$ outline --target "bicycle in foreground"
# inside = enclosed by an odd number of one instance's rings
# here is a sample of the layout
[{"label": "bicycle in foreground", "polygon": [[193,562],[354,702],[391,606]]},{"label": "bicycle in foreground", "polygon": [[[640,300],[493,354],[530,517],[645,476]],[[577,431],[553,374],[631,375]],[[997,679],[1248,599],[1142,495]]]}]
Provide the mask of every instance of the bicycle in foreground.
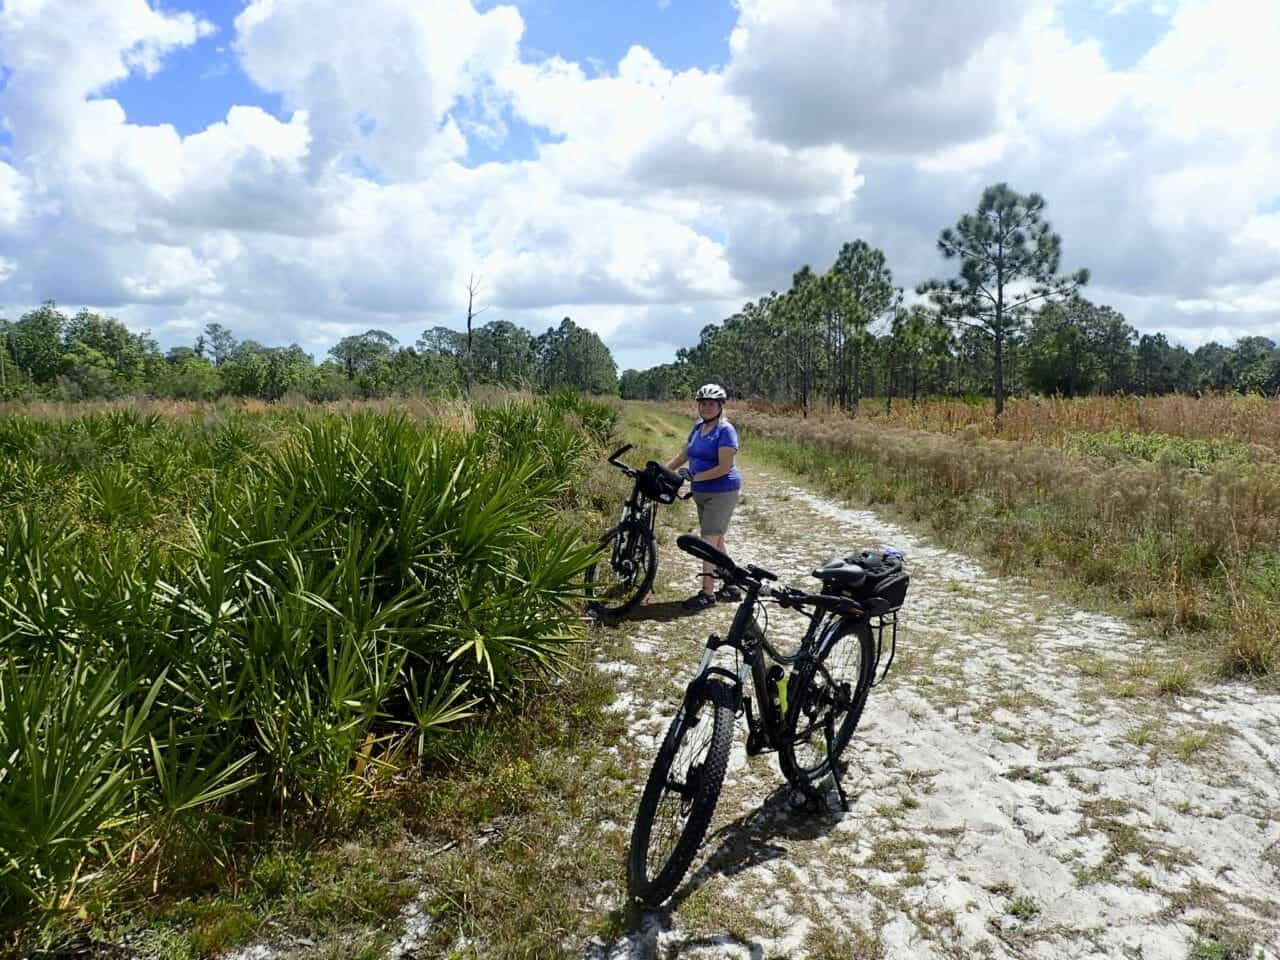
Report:
[{"label": "bicycle in foreground", "polygon": [[616,618],[628,612],[650,592],[656,572],[658,555],[654,533],[657,505],[674,503],[684,482],[682,477],[651,459],[644,468],[635,468],[619,461],[620,457],[633,447],[629,443],[610,455],[607,461],[633,481],[632,491],[624,504],[620,521],[601,538],[601,547],[609,551],[587,570],[585,578],[589,610],[597,616]]},{"label": "bicycle in foreground", "polygon": [[[641,798],[628,855],[628,884],[631,897],[653,907],[670,897],[682,880],[710,824],[725,777],[737,716],[746,716],[748,756],[776,749],[782,775],[802,794],[817,801],[821,796],[815,786],[830,774],[843,808],[847,810],[840,759],[861,717],[870,689],[885,678],[896,650],[897,614],[910,583],[899,556],[864,551],[860,556],[830,561],[813,572],[823,585],[820,594],[771,584],[778,576],[759,566],[738,567],[727,555],[694,536],[682,535],[676,540],[681,549],[716,566],[718,577],[741,588],[743,595],[727,637],[709,636],[700,665],[660,746]],[[810,622],[797,649],[787,654],[773,648],[754,613],[765,600],[805,613]],[[713,664],[717,649],[735,650],[735,670]],[[883,670],[879,669],[887,633],[889,654]],[[743,690],[749,675],[755,700]]]}]

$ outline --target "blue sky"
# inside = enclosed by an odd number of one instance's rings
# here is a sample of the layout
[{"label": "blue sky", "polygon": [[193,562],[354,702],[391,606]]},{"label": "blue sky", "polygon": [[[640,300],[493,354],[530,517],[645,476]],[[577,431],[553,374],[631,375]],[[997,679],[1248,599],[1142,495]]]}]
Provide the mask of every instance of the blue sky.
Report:
[{"label": "blue sky", "polygon": [[1152,4],[1134,4],[1118,12],[1108,12],[1105,5],[1097,0],[1076,0],[1061,7],[1061,16],[1068,38],[1077,41],[1093,39],[1099,42],[1107,62],[1114,68],[1123,70],[1134,66],[1142,57],[1169,30],[1170,18],[1168,14],[1155,11]]},{"label": "blue sky", "polygon": [[[724,64],[728,55],[728,39],[736,18],[734,4],[727,2],[677,0],[665,8],[654,2],[601,3],[588,0],[526,0],[518,5],[525,25],[521,51],[528,59],[562,58],[583,64],[586,69],[599,72],[612,69],[632,45],[645,46],[671,69],[709,68]],[[141,124],[171,123],[183,134],[195,133],[224,118],[228,108],[235,104],[259,106],[283,119],[285,115],[281,96],[259,89],[243,71],[233,48],[235,16],[243,10],[246,0],[175,0],[166,4],[168,9],[190,11],[216,27],[216,32],[166,57],[163,71],[151,76],[138,72],[102,90],[99,96],[114,98],[122,105],[131,121]],[[516,133],[510,152],[496,151],[487,159],[500,160],[524,155],[524,133]],[[501,3],[477,3],[479,10],[490,10]]]},{"label": "blue sky", "polygon": [[[525,23],[521,54],[535,60],[557,57],[579,63],[592,72],[610,71],[634,44],[646,47],[672,70],[717,67],[728,60],[728,40],[737,16],[732,3],[715,0],[676,0],[665,7],[652,0],[604,3],[587,0],[525,0],[518,5]],[[255,105],[285,120],[283,97],[258,88],[244,72],[233,48],[235,16],[245,7],[245,0],[173,0],[167,7],[189,11],[215,26],[217,32],[167,57],[163,71],[151,76],[136,72],[98,94],[119,101],[131,121],[140,124],[170,123],[183,135],[197,132],[223,119],[231,105]],[[475,138],[469,144],[468,164],[533,158],[536,143],[557,138],[527,124],[508,110],[503,114],[509,137],[497,146]],[[477,3],[478,10],[491,10],[498,2]]]},{"label": "blue sky", "polygon": [[634,45],[644,46],[656,55],[661,62],[673,70],[709,67],[727,62],[729,37],[737,18],[736,7],[726,0],[672,0],[666,7],[653,0],[625,0],[613,4],[589,0],[527,0],[519,5],[526,25],[523,45],[528,56],[537,59],[554,56],[586,64],[593,60],[610,69]]},{"label": "blue sky", "polygon": [[613,343],[622,367],[662,363],[744,302],[786,285],[800,265],[827,266],[842,243],[859,237],[881,247],[904,289],[948,269],[936,256],[937,232],[971,207],[988,182],[1043,193],[1071,264],[1092,268],[1091,297],[1121,308],[1132,323],[1189,344],[1257,332],[1280,337],[1280,201],[1273,176],[1280,135],[1273,90],[1280,88],[1280,6],[1244,0],[1030,0],[941,4],[933,0],[634,0],[611,4],[581,0],[365,0],[359,7],[316,0],[29,0],[0,8],[0,314],[16,315],[47,298],[116,315],[168,345],[189,342],[208,321],[266,342],[297,340],[317,354],[347,333],[380,326],[409,344],[427,325],[461,325],[463,277],[484,277],[487,315],[540,331],[568,313]]},{"label": "blue sky", "polygon": [[233,49],[235,16],[244,8],[244,0],[170,0],[167,9],[189,11],[215,26],[216,32],[172,53],[165,59],[163,69],[153,75],[135,71],[127,79],[104,88],[98,96],[117,99],[132,122],[147,125],[170,123],[183,135],[195,133],[223,119],[231,105],[255,105],[283,119],[282,97],[258,88],[246,75]]},{"label": "blue sky", "polygon": [[[521,54],[533,60],[557,57],[579,63],[595,73],[612,69],[633,45],[644,46],[671,70],[721,68],[729,58],[729,37],[737,18],[736,6],[727,0],[673,0],[665,5],[652,0],[603,3],[598,0],[523,0],[518,6],[524,22]],[[151,77],[138,71],[98,94],[119,101],[131,121],[140,124],[170,123],[186,136],[223,119],[230,105],[256,105],[284,120],[282,96],[258,88],[243,71],[233,48],[235,19],[247,0],[170,0],[168,8],[192,12],[216,27],[216,32],[168,56],[163,70]],[[1108,63],[1120,70],[1134,65],[1167,30],[1170,18],[1141,3],[1111,14],[1100,0],[1074,0],[1061,6],[1060,17],[1069,38],[1098,40]],[[534,155],[533,143],[551,138],[508,112],[504,115],[510,138],[499,146],[473,140],[468,160],[472,163],[526,159]],[[501,5],[497,0],[476,4],[481,11]]]}]

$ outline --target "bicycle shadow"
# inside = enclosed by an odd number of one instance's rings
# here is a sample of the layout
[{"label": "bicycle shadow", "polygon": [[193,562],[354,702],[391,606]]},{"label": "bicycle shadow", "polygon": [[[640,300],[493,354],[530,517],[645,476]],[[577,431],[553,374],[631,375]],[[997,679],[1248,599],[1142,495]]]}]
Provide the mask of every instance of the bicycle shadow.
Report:
[{"label": "bicycle shadow", "polygon": [[696,615],[703,611],[685,608],[682,601],[663,601],[642,604],[637,606],[620,620],[608,621],[614,623],[631,621],[636,622],[650,621],[655,622],[669,622]]},{"label": "bicycle shadow", "polygon": [[622,920],[628,932],[606,941],[597,941],[589,946],[583,960],[614,960],[625,957],[635,960],[671,960],[687,954],[707,957],[707,951],[716,950],[715,956],[723,956],[731,949],[735,955],[741,950],[745,950],[749,960],[765,960],[767,955],[764,944],[754,940],[744,940],[730,934],[696,936],[676,942],[662,942],[662,935],[672,930],[671,909],[666,907],[659,910],[644,910],[633,905],[615,913],[614,920]]},{"label": "bicycle shadow", "polygon": [[[835,788],[828,779],[818,786],[824,803],[803,800],[797,805],[795,788],[788,783],[777,785],[758,807],[725,824],[704,841],[705,846],[719,843],[709,856],[663,905],[656,909],[630,903],[623,911],[623,925],[642,941],[653,937],[654,929],[670,928],[672,917],[684,902],[714,877],[728,877],[772,860],[784,859],[789,851],[782,841],[813,841],[827,834],[847,815],[838,809]],[[722,937],[711,940],[692,940],[677,946],[667,956],[677,956],[686,950],[721,945]],[[754,957],[760,946],[755,943],[740,943]],[[858,802],[858,794],[848,797],[851,808]]]},{"label": "bicycle shadow", "polygon": [[[630,902],[618,915],[623,928],[630,932],[625,939],[631,950],[630,957],[656,957],[659,933],[671,929],[673,916],[685,901],[716,876],[728,877],[769,861],[786,857],[789,851],[784,842],[813,841],[825,835],[846,815],[837,810],[834,787],[819,786],[826,804],[814,804],[811,800],[799,806],[794,802],[795,790],[784,782],[776,787],[758,807],[723,825],[707,838],[706,845],[717,844],[715,849],[669,900],[656,909]],[[726,934],[721,936],[700,937],[665,945],[664,957],[676,958],[685,954],[732,946],[744,948],[753,960],[766,956],[763,945],[755,941],[744,941]],[[851,806],[857,802],[857,794],[849,796]]]},{"label": "bicycle shadow", "polygon": [[[819,788],[825,802],[806,801],[789,784],[783,783],[776,787],[759,806],[717,829],[705,842],[709,845],[719,840],[718,846],[676,892],[668,903],[672,911],[715,876],[729,877],[769,861],[787,857],[788,847],[778,841],[797,842],[816,840],[830,832],[846,815],[838,810],[833,789]],[[850,796],[851,807],[856,801],[857,796]]]}]

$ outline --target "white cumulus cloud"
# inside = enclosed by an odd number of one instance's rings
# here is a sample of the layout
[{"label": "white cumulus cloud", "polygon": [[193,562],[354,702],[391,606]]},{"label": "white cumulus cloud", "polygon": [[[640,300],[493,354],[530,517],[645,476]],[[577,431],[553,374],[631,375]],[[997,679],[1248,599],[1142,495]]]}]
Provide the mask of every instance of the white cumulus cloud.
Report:
[{"label": "white cumulus cloud", "polygon": [[[976,5],[916,0],[737,0],[737,23],[719,61],[679,71],[639,44],[613,63],[582,64],[527,51],[520,8],[458,0],[378,0],[346,5],[317,0],[249,0],[222,38],[251,82],[281,98],[283,114],[231,103],[220,120],[184,137],[173,124],[137,124],[111,93],[131,73],[164,83],[166,59],[215,29],[179,0],[4,0],[0,13],[0,119],[12,144],[0,154],[0,303],[20,311],[48,297],[103,308],[178,342],[212,321],[267,342],[297,339],[318,353],[345,333],[379,325],[410,342],[426,325],[459,323],[467,276],[483,276],[486,319],[511,319],[539,330],[566,314],[611,338],[623,362],[656,363],[745,300],[785,286],[802,263],[825,269],[843,242],[862,237],[885,248],[899,283],[909,286],[949,269],[934,250],[938,232],[974,206],[983,187],[998,180],[1048,197],[1048,217],[1065,239],[1064,266],[1093,268],[1092,295],[1125,310],[1133,321],[1195,341],[1213,331],[1280,333],[1280,215],[1276,211],[1280,116],[1271,105],[1280,86],[1280,5],[1243,0],[1186,0],[1144,8],[1167,20],[1167,31],[1130,67],[1110,65],[1100,38],[1067,33],[1061,22],[1070,2],[1104,19],[1131,0],[1000,0]],[[516,125],[536,142],[520,159],[470,164],[475,146],[499,152]]]}]

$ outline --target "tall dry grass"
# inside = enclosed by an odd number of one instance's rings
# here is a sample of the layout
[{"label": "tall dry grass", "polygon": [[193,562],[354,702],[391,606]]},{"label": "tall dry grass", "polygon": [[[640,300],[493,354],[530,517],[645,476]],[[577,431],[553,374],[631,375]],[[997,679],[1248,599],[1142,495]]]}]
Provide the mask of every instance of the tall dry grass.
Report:
[{"label": "tall dry grass", "polygon": [[[1027,573],[1043,567],[1129,605],[1135,613],[1153,618],[1166,629],[1198,637],[1220,652],[1224,673],[1272,673],[1280,669],[1280,463],[1270,459],[1225,461],[1201,470],[1133,459],[1114,461],[1076,455],[1054,446],[986,436],[978,428],[941,432],[936,425],[960,405],[934,407],[934,430],[911,429],[880,418],[852,418],[827,414],[802,418],[738,409],[733,418],[749,437],[768,438],[768,451],[791,467],[821,479],[828,486],[862,501],[897,503],[915,517],[929,522],[946,540],[984,553],[1008,570]],[[1103,426],[1098,407],[1083,413],[1050,402],[1049,417],[1014,420],[1024,428],[1044,431],[1046,423]],[[1164,425],[1199,422],[1196,415],[1173,405],[1161,411]]]},{"label": "tall dry grass", "polygon": [[[1280,399],[1251,395],[1215,395],[1198,397],[1177,394],[1157,397],[1103,396],[1082,398],[1038,397],[1010,399],[997,426],[991,401],[975,403],[951,399],[927,399],[914,404],[899,399],[888,414],[881,400],[864,401],[859,415],[865,419],[912,429],[948,433],[969,431],[1010,440],[1058,441],[1074,433],[1126,431],[1215,439],[1225,438],[1280,449]],[[833,415],[819,412],[818,419]]]}]

